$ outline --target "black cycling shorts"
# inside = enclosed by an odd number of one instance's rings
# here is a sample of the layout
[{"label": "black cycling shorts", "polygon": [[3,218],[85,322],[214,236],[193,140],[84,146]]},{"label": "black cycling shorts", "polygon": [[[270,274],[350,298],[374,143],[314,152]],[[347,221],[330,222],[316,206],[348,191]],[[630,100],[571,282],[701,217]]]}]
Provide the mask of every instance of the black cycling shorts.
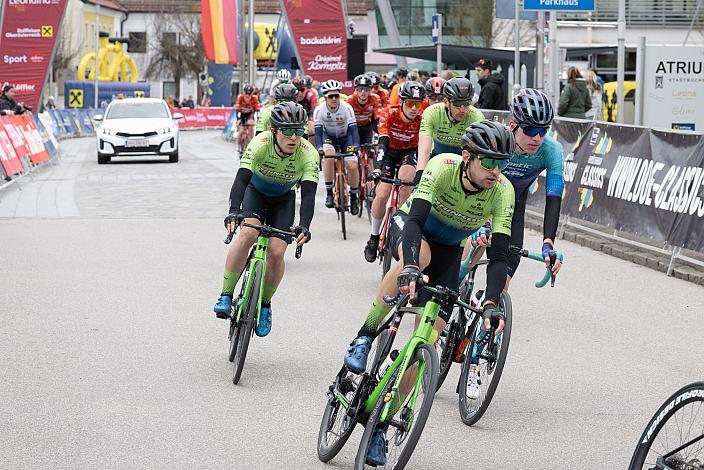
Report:
[{"label": "black cycling shorts", "polygon": [[[290,191],[281,196],[267,196],[258,191],[251,183],[246,188],[242,203],[242,214],[246,217],[252,217],[258,219],[262,224],[266,224],[281,230],[290,231],[294,223],[295,211],[295,191]],[[278,234],[271,235],[288,243],[292,242],[291,237]]]},{"label": "black cycling shorts", "polygon": [[406,165],[416,166],[417,160],[417,149],[413,148],[409,149],[387,149],[382,158],[381,164],[379,166],[382,175],[388,178],[394,178],[396,172],[401,166]]},{"label": "black cycling shorts", "polygon": [[[439,285],[457,291],[460,266],[463,250],[460,245],[444,245],[428,240],[423,233],[422,238],[428,243],[431,253],[431,262],[423,271],[429,278],[429,285],[434,286]],[[390,243],[391,253],[396,260],[400,260],[399,249],[403,228],[409,216],[405,213],[399,211],[394,216],[390,224],[389,231],[385,243]],[[453,306],[443,306],[439,315],[446,323],[452,314]],[[418,305],[424,305],[432,296],[426,291],[422,291],[418,297]]]},{"label": "black cycling shorts", "polygon": [[360,144],[372,144],[374,132],[373,126],[371,123],[364,126],[359,126],[358,131],[360,140]]},{"label": "black cycling shorts", "polygon": [[250,113],[244,114],[240,113],[238,117],[239,122],[242,126],[246,126],[247,125],[247,121],[251,119],[254,119],[254,113]]}]

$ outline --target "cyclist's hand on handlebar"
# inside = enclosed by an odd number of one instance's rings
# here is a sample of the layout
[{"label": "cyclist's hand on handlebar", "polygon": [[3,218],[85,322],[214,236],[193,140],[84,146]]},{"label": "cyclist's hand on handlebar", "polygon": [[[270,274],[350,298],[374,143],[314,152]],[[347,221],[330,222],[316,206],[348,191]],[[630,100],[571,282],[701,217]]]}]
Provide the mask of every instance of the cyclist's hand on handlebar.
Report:
[{"label": "cyclist's hand on handlebar", "polygon": [[291,231],[295,233],[297,237],[296,237],[295,241],[298,246],[301,246],[311,240],[311,233],[307,227],[301,226],[291,226]]},{"label": "cyclist's hand on handlebar", "polygon": [[373,182],[377,183],[379,180],[381,176],[381,172],[378,170],[374,170],[371,174],[367,175],[367,181],[369,182]]},{"label": "cyclist's hand on handlebar", "polygon": [[398,276],[398,284],[400,292],[403,294],[409,293],[412,299],[415,297],[416,290],[420,288],[424,283],[427,280],[417,266],[410,265],[405,267]]},{"label": "cyclist's hand on handlebar", "polygon": [[471,243],[473,247],[483,247],[489,244],[491,240],[491,231],[487,227],[483,226],[471,235]]},{"label": "cyclist's hand on handlebar", "polygon": [[505,321],[506,317],[494,304],[490,302],[486,302],[483,307],[483,311],[482,316],[484,323],[483,325],[484,331],[488,331],[493,325],[496,328],[495,333],[500,334],[503,330],[505,326]]},{"label": "cyclist's hand on handlebar", "polygon": [[[551,244],[547,242],[544,242],[542,250],[542,255],[545,260],[546,265],[546,269],[550,269],[552,271],[553,275],[557,275],[561,268],[562,263],[560,259],[554,255],[556,255],[556,252]],[[553,256],[554,262],[555,263],[551,263],[551,253]]]},{"label": "cyclist's hand on handlebar", "polygon": [[241,223],[244,220],[244,216],[240,213],[233,212],[227,215],[224,220],[224,224],[226,228],[228,233],[234,233],[237,228]]}]

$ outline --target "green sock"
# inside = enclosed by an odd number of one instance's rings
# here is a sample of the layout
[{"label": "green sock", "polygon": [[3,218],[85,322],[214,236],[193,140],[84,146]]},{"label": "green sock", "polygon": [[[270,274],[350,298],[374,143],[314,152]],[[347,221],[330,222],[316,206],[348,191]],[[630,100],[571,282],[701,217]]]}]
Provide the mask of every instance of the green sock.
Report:
[{"label": "green sock", "polygon": [[262,294],[262,304],[269,305],[271,302],[271,300],[276,291],[276,288],[272,287],[271,288],[268,284],[264,283],[264,286]]},{"label": "green sock", "polygon": [[234,290],[239,278],[240,273],[225,271],[223,278],[223,284],[222,293],[226,295],[232,296]]},{"label": "green sock", "polygon": [[370,336],[374,334],[384,318],[391,311],[392,307],[382,302],[380,303],[375,297],[367,317],[363,326],[360,330],[359,336]]}]

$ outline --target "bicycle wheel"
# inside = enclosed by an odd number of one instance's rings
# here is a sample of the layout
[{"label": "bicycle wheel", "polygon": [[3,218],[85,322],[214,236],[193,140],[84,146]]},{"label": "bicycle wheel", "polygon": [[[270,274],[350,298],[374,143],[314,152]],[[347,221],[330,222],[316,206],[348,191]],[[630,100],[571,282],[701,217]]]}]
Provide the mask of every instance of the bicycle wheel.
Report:
[{"label": "bicycle wheel", "polygon": [[[318,457],[323,462],[327,462],[336,456],[344,446],[351,435],[358,421],[359,417],[349,415],[349,408],[344,407],[339,400],[334,396],[329,396],[321,422],[318,439]],[[347,373],[347,375],[341,379],[338,389],[344,396],[348,403],[353,399],[361,377],[361,375],[357,374]]]},{"label": "bicycle wheel", "polygon": [[[458,321],[453,321],[445,326],[444,335],[440,336],[436,345],[436,350],[439,360],[439,371],[438,384],[436,392],[441,388],[451,368],[454,358],[454,353],[464,336],[464,332]],[[459,307],[459,315],[464,315],[463,309]]]},{"label": "bicycle wheel", "polygon": [[360,182],[358,186],[359,190],[359,207],[357,215],[358,218],[361,218],[363,210],[362,209],[365,205],[367,195],[366,194],[366,168],[362,163],[362,159],[358,159],[358,173]]},{"label": "bicycle wheel", "polygon": [[233,384],[237,384],[240,379],[248,349],[248,346],[253,333],[253,329],[257,316],[258,303],[261,285],[262,267],[261,263],[257,262],[254,267],[252,278],[251,290],[245,306],[245,315],[241,318],[238,333],[237,347],[234,359],[233,378]]},{"label": "bicycle wheel", "polygon": [[346,211],[345,182],[344,176],[342,174],[338,174],[337,179],[337,208],[341,223],[341,227],[343,236],[343,240],[346,240],[346,230],[345,213]]},{"label": "bicycle wheel", "polygon": [[484,346],[484,349],[479,358],[479,382],[480,394],[477,399],[470,399],[466,394],[471,355],[478,341],[479,332],[483,322],[478,320],[474,329],[470,334],[470,340],[466,351],[461,373],[459,387],[459,410],[461,419],[466,425],[471,426],[481,419],[491,402],[501,377],[508,351],[512,325],[512,306],[510,297],[507,292],[502,292],[499,305],[506,316],[504,331],[494,339],[492,343]]},{"label": "bicycle wheel", "polygon": [[[414,356],[406,372],[416,370],[412,365],[424,365],[416,400],[412,403],[413,391],[403,398],[404,402],[398,409],[394,415],[388,418],[395,423],[389,425],[386,436],[388,450],[386,466],[382,467],[397,470],[405,468],[419,440],[431,409],[437,385],[437,372],[439,367],[437,355],[433,347],[428,344],[420,344],[416,350]],[[355,469],[359,470],[377,468],[366,463],[366,457],[373,434],[374,429],[379,422],[385,404],[384,398],[390,390],[399,371],[396,371],[382,392],[379,400],[375,405],[365,427],[365,431],[362,437],[355,461]]]},{"label": "bicycle wheel", "polygon": [[695,382],[681,388],[667,399],[651,419],[640,438],[629,465],[629,470],[657,469],[662,470],[700,470],[704,469],[704,382]]},{"label": "bicycle wheel", "polygon": [[389,217],[389,222],[387,228],[385,232],[385,236],[384,243],[381,255],[382,263],[382,279],[390,269],[393,258],[391,252],[391,248],[388,237],[390,228],[391,221],[396,211],[392,207]]}]

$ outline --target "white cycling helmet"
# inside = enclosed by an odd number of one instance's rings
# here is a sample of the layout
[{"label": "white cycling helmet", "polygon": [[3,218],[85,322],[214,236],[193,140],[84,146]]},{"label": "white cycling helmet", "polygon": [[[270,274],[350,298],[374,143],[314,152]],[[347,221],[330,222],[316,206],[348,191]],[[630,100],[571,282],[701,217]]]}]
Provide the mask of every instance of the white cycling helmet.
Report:
[{"label": "white cycling helmet", "polygon": [[288,69],[280,69],[277,73],[277,77],[280,82],[287,82],[291,79],[291,75]]},{"label": "white cycling helmet", "polygon": [[321,91],[323,95],[325,95],[332,91],[340,92],[343,88],[343,84],[337,80],[332,79],[328,80],[321,85]]}]

